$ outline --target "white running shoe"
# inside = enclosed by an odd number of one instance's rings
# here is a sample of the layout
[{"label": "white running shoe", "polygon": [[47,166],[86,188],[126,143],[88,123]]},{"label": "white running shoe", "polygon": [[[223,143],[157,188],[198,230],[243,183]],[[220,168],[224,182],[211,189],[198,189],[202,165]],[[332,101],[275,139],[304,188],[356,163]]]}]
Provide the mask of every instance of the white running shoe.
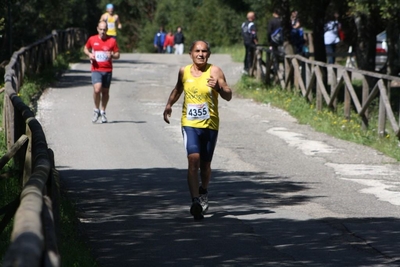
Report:
[{"label": "white running shoe", "polygon": [[106,113],[102,113],[101,116],[101,123],[107,123],[108,121],[107,120]]},{"label": "white running shoe", "polygon": [[96,109],[93,114],[92,122],[95,123],[96,123],[98,119],[100,116],[100,111],[96,111]]}]

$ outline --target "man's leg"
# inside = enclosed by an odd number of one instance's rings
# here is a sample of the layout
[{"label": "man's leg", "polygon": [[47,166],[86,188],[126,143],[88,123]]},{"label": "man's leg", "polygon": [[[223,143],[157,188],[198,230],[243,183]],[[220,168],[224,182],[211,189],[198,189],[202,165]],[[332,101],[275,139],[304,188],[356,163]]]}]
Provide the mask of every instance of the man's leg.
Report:
[{"label": "man's leg", "polygon": [[93,86],[94,90],[93,91],[94,108],[94,112],[93,114],[92,121],[93,123],[97,122],[97,121],[100,116],[100,109],[99,111],[101,96],[101,88],[102,84],[100,83],[95,83]]},{"label": "man's leg", "polygon": [[332,54],[333,52],[332,60],[332,64],[335,64],[336,58],[335,59],[336,48],[336,44],[332,44]]},{"label": "man's leg", "polygon": [[194,154],[189,154],[188,159],[188,178],[187,176],[189,188],[192,199],[192,204],[190,210],[191,214],[193,215],[195,220],[198,220],[203,219],[203,207],[201,203],[199,191],[199,185],[198,172],[200,164],[200,154],[198,153],[192,153]]},{"label": "man's leg", "polygon": [[334,53],[334,49],[333,45],[326,45],[325,48],[326,48],[326,52],[328,61],[327,63],[329,64],[333,64],[334,63],[334,59],[333,55]]},{"label": "man's leg", "polygon": [[272,54],[273,66],[274,75],[278,75],[277,74],[279,70],[279,50],[278,46],[273,46]]},{"label": "man's leg", "polygon": [[101,93],[102,89],[102,85],[101,83],[97,83],[93,85],[94,90],[93,92],[93,96],[95,109],[99,110],[100,109]]},{"label": "man's leg", "polygon": [[245,51],[244,62],[244,66],[243,70],[246,70],[247,66],[247,47],[245,44]]},{"label": "man's leg", "polygon": [[201,183],[202,181],[201,185],[203,189],[207,189],[210,181],[211,175],[211,162],[201,161],[200,164],[200,169]]},{"label": "man's leg", "polygon": [[203,210],[203,214],[207,211],[209,206],[208,201],[208,188],[207,190],[210,181],[211,175],[211,162],[209,161],[205,161],[201,160],[200,167],[201,185],[198,190],[199,194],[199,199]]},{"label": "man's leg", "polygon": [[198,171],[200,167],[200,154],[198,153],[193,153],[188,156],[188,174],[187,178],[189,189],[192,199],[200,196],[198,190],[199,186]]},{"label": "man's leg", "polygon": [[254,50],[255,48],[251,45],[249,45],[248,48],[248,53],[247,51],[248,55],[247,57],[248,63],[247,61],[248,69],[250,72],[250,68],[252,68],[252,66],[254,58]]},{"label": "man's leg", "polygon": [[212,130],[206,129],[208,130],[204,130],[203,140],[201,143],[201,152],[200,169],[201,185],[198,190],[200,203],[202,207],[203,213],[208,209],[208,187],[210,182],[212,170],[211,172],[211,163],[213,156],[215,147],[217,142],[218,134],[218,130]]},{"label": "man's leg", "polygon": [[105,88],[103,87],[101,91],[101,111],[100,109],[101,121],[103,123],[107,123],[108,121],[106,115],[106,110],[107,104],[109,100],[109,88]]},{"label": "man's leg", "polygon": [[109,99],[110,95],[109,97],[109,88],[106,88],[102,87],[101,90],[101,110],[105,112]]},{"label": "man's leg", "polygon": [[179,44],[178,47],[179,51],[178,49],[178,54],[181,55],[183,54],[184,50],[184,44],[182,43],[183,44]]}]

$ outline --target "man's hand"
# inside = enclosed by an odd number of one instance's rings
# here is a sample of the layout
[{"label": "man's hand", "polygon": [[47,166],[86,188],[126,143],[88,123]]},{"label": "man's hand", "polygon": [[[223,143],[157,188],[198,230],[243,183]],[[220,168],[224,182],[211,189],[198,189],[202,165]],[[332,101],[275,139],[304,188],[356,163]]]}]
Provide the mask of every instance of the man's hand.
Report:
[{"label": "man's hand", "polygon": [[164,121],[169,124],[170,124],[169,117],[170,117],[172,112],[172,108],[169,106],[167,106],[164,111],[163,115],[164,117]]},{"label": "man's hand", "polygon": [[207,79],[207,86],[211,87],[212,88],[217,91],[219,91],[218,80],[212,76],[209,76],[211,77]]}]

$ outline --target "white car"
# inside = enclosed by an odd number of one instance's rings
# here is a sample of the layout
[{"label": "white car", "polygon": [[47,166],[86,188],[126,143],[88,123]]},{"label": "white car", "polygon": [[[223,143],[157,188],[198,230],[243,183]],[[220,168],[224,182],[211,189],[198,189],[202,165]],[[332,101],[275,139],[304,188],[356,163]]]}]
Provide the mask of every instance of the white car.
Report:
[{"label": "white car", "polygon": [[378,71],[382,70],[382,68],[384,68],[387,61],[387,53],[388,49],[387,44],[387,38],[386,31],[383,31],[376,36],[376,53],[375,66],[375,70]]}]

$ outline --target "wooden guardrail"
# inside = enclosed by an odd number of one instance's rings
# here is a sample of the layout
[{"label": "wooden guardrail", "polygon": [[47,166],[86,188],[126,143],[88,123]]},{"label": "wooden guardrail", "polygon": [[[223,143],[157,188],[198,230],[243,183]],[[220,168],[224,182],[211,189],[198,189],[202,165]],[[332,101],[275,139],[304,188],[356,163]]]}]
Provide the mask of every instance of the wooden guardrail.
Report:
[{"label": "wooden guardrail", "polygon": [[[394,88],[400,87],[400,77],[392,76],[373,72],[365,71],[334,64],[328,64],[308,59],[299,55],[287,55],[273,51],[265,47],[257,47],[250,73],[250,75],[267,83],[275,83],[285,90],[290,90],[293,88],[299,91],[303,97],[307,99],[310,103],[315,101],[316,109],[320,111],[324,106],[336,111],[338,101],[342,100],[344,105],[344,117],[349,120],[352,110],[355,110],[362,120],[362,128],[367,129],[369,125],[369,110],[373,101],[379,97],[378,112],[378,136],[383,137],[386,133],[385,128],[388,121],[395,135],[400,139],[400,134],[399,121],[396,117],[389,99]],[[361,92],[356,91],[352,82],[353,79],[362,80],[362,86]],[[273,66],[279,66],[277,71]],[[266,59],[262,59],[265,53]]]},{"label": "wooden guardrail", "polygon": [[61,31],[54,31],[48,36],[43,39],[14,53],[9,63],[6,67],[5,80],[5,89],[3,117],[3,122],[6,134],[6,141],[9,152],[0,159],[1,169],[12,157],[23,171],[21,182],[22,190],[20,195],[11,203],[0,209],[0,214],[4,213],[5,215],[0,223],[1,232],[14,216],[14,222],[10,246],[4,258],[3,266],[60,266],[60,260],[57,242],[59,215],[58,199],[59,193],[58,173],[55,168],[53,152],[48,148],[45,135],[41,126],[28,106],[18,97],[26,73],[38,73],[44,68],[52,65],[57,55],[66,51],[78,48],[83,45],[87,38],[86,32],[79,29],[72,28]]}]

